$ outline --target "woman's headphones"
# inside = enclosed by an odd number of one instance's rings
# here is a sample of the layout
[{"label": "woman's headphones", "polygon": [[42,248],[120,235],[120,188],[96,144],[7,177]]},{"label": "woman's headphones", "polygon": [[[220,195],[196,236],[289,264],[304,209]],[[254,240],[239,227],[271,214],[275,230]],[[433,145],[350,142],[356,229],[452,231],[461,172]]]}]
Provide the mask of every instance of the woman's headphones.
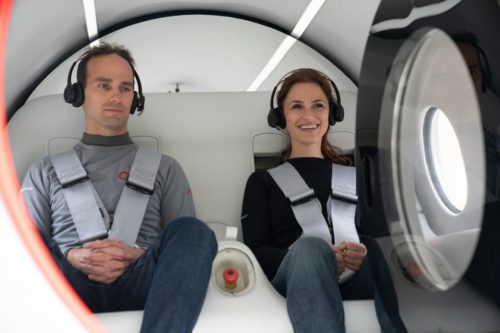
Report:
[{"label": "woman's headphones", "polygon": [[272,91],[270,102],[270,110],[267,118],[269,126],[275,128],[284,129],[286,126],[286,122],[283,110],[279,105],[275,107],[274,101],[277,90],[286,80],[290,76],[298,72],[306,70],[311,70],[316,72],[329,82],[335,95],[332,94],[329,98],[329,125],[332,126],[336,124],[336,122],[341,122],[344,118],[344,109],[341,103],[341,99],[339,91],[334,82],[326,75],[318,70],[307,68],[300,68],[287,73],[279,81]]},{"label": "woman's headphones", "polygon": [[[64,91],[64,99],[67,103],[71,104],[75,107],[79,107],[83,104],[85,96],[84,94],[83,75],[83,66],[86,66],[87,61],[84,61],[80,58],[74,62],[70,68],[68,75],[67,81],[67,85]],[[136,110],[141,114],[144,109],[145,101],[145,97],[142,92],[142,87],[140,79],[132,64],[129,62],[133,72],[133,75],[137,83],[138,92],[134,91],[133,101],[131,105],[130,114],[134,114]],[[78,62],[77,75],[77,82],[71,83],[72,72],[74,68]]]}]

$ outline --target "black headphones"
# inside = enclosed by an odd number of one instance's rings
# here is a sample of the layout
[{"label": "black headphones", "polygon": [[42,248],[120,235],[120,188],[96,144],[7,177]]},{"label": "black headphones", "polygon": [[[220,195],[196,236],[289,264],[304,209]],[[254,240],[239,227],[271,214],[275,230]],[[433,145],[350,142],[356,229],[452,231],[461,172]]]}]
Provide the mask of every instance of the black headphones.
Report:
[{"label": "black headphones", "polygon": [[[284,129],[286,126],[286,122],[283,110],[280,106],[275,107],[274,104],[275,95],[277,91],[279,86],[291,75],[295,73],[310,68],[300,68],[287,73],[283,76],[275,87],[272,91],[270,102],[270,110],[267,117],[268,123],[270,127]],[[317,72],[325,78],[331,85],[335,94],[329,97],[329,125],[333,126],[337,122],[341,122],[344,118],[344,109],[341,103],[341,99],[339,91],[337,87],[333,81],[328,76],[321,72],[317,70],[311,69]]]},{"label": "black headphones", "polygon": [[[67,103],[71,104],[75,107],[79,107],[83,104],[85,96],[84,94],[83,77],[83,66],[86,66],[86,61],[84,61],[80,58],[74,62],[70,68],[68,75],[67,81],[67,85],[64,91],[64,99]],[[129,62],[132,69],[134,78],[137,82],[138,92],[134,91],[133,101],[131,105],[130,114],[134,114],[136,110],[140,112],[139,115],[144,109],[145,101],[145,97],[142,92],[142,87],[140,79],[132,64]],[[71,84],[71,79],[73,70],[75,66],[79,61],[79,64],[77,70],[77,82]]]}]

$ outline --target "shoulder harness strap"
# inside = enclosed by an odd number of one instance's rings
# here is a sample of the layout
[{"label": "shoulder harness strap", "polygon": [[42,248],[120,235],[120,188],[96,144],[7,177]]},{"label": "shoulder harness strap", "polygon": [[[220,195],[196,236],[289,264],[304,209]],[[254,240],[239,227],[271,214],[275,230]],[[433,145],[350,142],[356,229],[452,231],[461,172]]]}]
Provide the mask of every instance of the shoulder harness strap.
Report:
[{"label": "shoulder harness strap", "polygon": [[153,193],[155,185],[155,181],[161,160],[162,155],[160,153],[147,151],[139,149],[136,154],[133,164],[130,171],[128,181],[124,187],[115,212],[114,222],[109,235],[109,239],[119,239],[131,245],[135,244],[145,213],[150,197]]},{"label": "shoulder harness strap", "polygon": [[97,194],[87,174],[74,150],[64,152],[49,156],[54,168],[54,169],[63,189],[63,194],[76,227],[79,238],[82,243],[108,236],[107,228],[103,219],[104,214],[98,205],[96,199]]},{"label": "shoulder harness strap", "polygon": [[290,204],[296,219],[302,228],[303,232],[302,236],[315,237],[322,239],[329,244],[332,244],[330,232],[323,216],[320,202],[316,197],[313,189],[309,188],[303,179],[294,167],[287,162],[267,171],[280,188],[288,200]]},{"label": "shoulder harness strap", "polygon": [[[314,190],[308,187],[304,180],[293,166],[288,162],[267,171],[280,188],[290,203],[294,214],[303,231],[302,236],[315,237],[322,239],[330,245],[332,242],[329,230],[323,215],[320,202],[315,196]],[[360,242],[355,225],[355,213],[357,201],[356,186],[356,171],[354,167],[350,167],[333,164],[331,186],[332,190],[331,197],[327,204],[329,218],[333,225],[335,244],[339,244],[344,241]],[[347,268],[338,280],[342,283],[355,273]],[[331,218],[334,212],[336,218]]]},{"label": "shoulder harness strap", "polygon": [[[102,202],[90,181],[87,173],[74,150],[50,156],[58,178],[63,188],[63,192],[78,233],[81,242],[108,237],[109,216]],[[130,245],[134,245],[141,226],[150,197],[154,190],[155,181],[161,160],[161,154],[138,149],[132,165],[128,180],[124,187],[115,212],[113,225],[109,233],[109,238],[122,240]]]},{"label": "shoulder harness strap", "polygon": [[[344,241],[361,242],[355,226],[355,216],[356,206],[358,199],[356,189],[356,171],[355,167],[332,164],[332,180],[331,185],[332,189],[331,198],[329,201],[329,217],[333,225],[335,244],[340,244]],[[344,282],[355,273],[347,267],[339,278],[339,282]],[[335,214],[334,219],[331,215]]]}]

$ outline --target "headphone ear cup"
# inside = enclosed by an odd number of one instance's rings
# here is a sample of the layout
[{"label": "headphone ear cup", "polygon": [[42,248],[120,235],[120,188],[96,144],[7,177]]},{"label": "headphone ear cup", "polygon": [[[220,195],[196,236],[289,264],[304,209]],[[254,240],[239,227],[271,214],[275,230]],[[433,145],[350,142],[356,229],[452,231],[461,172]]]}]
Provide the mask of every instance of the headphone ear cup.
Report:
[{"label": "headphone ear cup", "polygon": [[75,107],[79,107],[83,104],[84,100],[84,90],[82,84],[78,82],[72,84],[73,97],[72,105]]},{"label": "headphone ear cup", "polygon": [[339,122],[343,121],[344,117],[344,111],[343,106],[336,103],[332,103],[330,107],[329,120],[329,125],[332,126]]},{"label": "headphone ear cup", "polygon": [[137,109],[139,111],[143,111],[145,106],[145,96],[141,94],[140,96],[139,94]]},{"label": "headphone ear cup", "polygon": [[330,126],[334,126],[336,123],[336,110],[337,108],[335,103],[332,103],[330,107],[329,114],[329,124]]},{"label": "headphone ear cup", "polygon": [[[75,107],[78,107],[82,105],[84,100],[84,88],[82,84],[78,81],[72,84],[71,81],[71,76],[74,68],[80,59],[72,64],[68,74],[67,84],[64,90],[63,95],[64,100],[68,103]],[[81,60],[78,66],[78,70],[77,77],[81,70],[80,68],[82,64]]]},{"label": "headphone ear cup", "polygon": [[74,100],[75,92],[74,92],[72,84],[69,84],[65,87],[63,95],[65,102],[72,104]]},{"label": "headphone ear cup", "polygon": [[342,105],[338,104],[336,104],[336,115],[335,115],[337,123],[338,122],[342,122],[344,119],[344,109]]},{"label": "headphone ear cup", "polygon": [[277,125],[277,119],[276,112],[274,108],[271,108],[269,111],[267,118],[268,124],[270,127],[275,128]]},{"label": "headphone ear cup", "polygon": [[130,114],[134,114],[137,109],[139,105],[139,100],[137,92],[134,91],[134,93],[133,100],[131,105]]},{"label": "headphone ear cup", "polygon": [[286,126],[286,120],[282,108],[277,108],[277,111],[276,111],[278,118],[278,126],[282,129],[284,129]]},{"label": "headphone ear cup", "polygon": [[286,128],[286,122],[282,109],[278,107],[279,108],[273,108],[269,111],[268,118],[268,122],[269,126],[274,128],[278,127],[282,129]]}]

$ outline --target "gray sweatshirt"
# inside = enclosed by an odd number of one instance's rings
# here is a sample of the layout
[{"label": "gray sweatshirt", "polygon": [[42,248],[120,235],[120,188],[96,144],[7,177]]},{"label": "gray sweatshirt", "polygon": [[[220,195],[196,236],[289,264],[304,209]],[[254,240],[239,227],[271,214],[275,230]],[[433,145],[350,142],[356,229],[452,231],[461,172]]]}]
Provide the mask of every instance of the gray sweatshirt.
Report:
[{"label": "gray sweatshirt", "polygon": [[[63,194],[63,191],[49,157],[47,156],[33,163],[29,169],[23,181],[21,191],[37,228],[44,230],[54,239],[64,254],[71,248],[82,246]],[[88,174],[95,189],[109,214],[112,223],[116,207],[126,181],[138,147],[130,138],[128,134],[112,137],[97,136],[84,133],[82,140],[74,148]],[[163,155],[155,182],[154,192],[150,198],[139,233],[136,244],[142,247],[148,247],[164,226],[177,217],[186,216],[195,216],[195,209],[190,186],[184,173],[178,162],[169,156]]]}]

